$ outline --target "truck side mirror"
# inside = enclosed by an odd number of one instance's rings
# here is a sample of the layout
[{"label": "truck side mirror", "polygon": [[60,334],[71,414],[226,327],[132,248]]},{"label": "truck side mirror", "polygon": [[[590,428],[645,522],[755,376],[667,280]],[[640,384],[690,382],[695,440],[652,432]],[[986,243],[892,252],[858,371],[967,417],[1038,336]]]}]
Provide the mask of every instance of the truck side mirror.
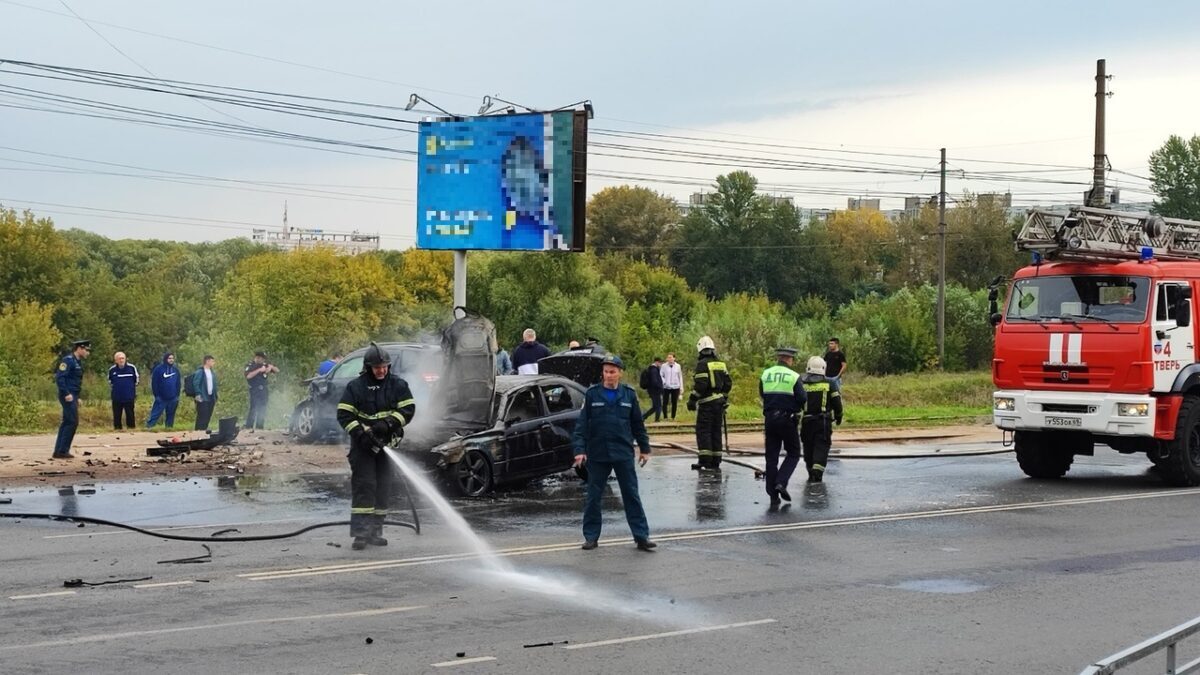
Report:
[{"label": "truck side mirror", "polygon": [[1190,326],[1191,320],[1191,302],[1188,297],[1184,297],[1177,301],[1175,309],[1176,323],[1178,327],[1186,327]]},{"label": "truck side mirror", "polygon": [[992,327],[998,326],[1002,319],[1002,315],[998,312],[992,312],[989,317],[989,322]]}]

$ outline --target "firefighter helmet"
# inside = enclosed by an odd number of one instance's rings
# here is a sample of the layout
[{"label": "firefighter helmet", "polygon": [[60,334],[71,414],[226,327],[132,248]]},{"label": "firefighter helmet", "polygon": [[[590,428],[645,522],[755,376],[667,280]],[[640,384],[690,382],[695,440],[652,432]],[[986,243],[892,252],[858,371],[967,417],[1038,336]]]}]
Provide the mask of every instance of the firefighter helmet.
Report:
[{"label": "firefighter helmet", "polygon": [[697,351],[702,352],[705,350],[715,350],[715,345],[711,337],[705,335],[700,338],[697,343]]},{"label": "firefighter helmet", "polygon": [[813,356],[808,359],[806,367],[806,373],[814,375],[825,375],[827,365],[824,359],[818,356]]},{"label": "firefighter helmet", "polygon": [[376,343],[372,342],[368,348],[364,356],[364,366],[372,367],[380,365],[390,365],[391,361],[390,355],[383,348],[379,347]]}]

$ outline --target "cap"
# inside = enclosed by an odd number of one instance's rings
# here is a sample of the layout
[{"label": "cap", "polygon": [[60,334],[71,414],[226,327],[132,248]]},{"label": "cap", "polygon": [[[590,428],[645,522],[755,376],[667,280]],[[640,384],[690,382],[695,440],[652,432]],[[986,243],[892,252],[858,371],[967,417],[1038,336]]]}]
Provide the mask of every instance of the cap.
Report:
[{"label": "cap", "polygon": [[783,356],[790,357],[794,358],[798,353],[798,349],[789,347],[778,347],[775,351],[776,356]]},{"label": "cap", "polygon": [[620,357],[614,354],[609,354],[604,357],[602,361],[602,365],[613,365],[623,370],[624,368],[623,362]]},{"label": "cap", "polygon": [[257,357],[268,358],[267,352],[259,350],[254,353],[254,356]]},{"label": "cap", "polygon": [[90,340],[84,340],[78,340],[71,343],[72,349],[82,347],[91,350],[91,344]]}]

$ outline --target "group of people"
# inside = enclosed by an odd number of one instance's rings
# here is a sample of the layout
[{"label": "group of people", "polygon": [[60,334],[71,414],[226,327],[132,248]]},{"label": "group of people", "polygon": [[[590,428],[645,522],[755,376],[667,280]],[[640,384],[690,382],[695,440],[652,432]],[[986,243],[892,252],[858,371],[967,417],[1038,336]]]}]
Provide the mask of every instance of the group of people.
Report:
[{"label": "group of people", "polygon": [[[184,376],[176,365],[175,354],[168,351],[151,372],[150,380],[153,402],[145,427],[152,430],[162,418],[165,428],[173,429],[180,396],[185,395],[195,400],[195,431],[208,429],[218,397],[218,379],[214,369],[216,359],[211,355],[205,355],[199,368],[190,375]],[[91,354],[91,341],[78,340],[71,343],[71,351],[60,358],[55,371],[55,378],[62,417],[52,457],[56,459],[74,459],[70,450],[77,427],[83,376],[82,362]],[[114,430],[135,429],[135,405],[141,381],[141,372],[128,359],[125,353],[118,351],[113,356],[113,364],[108,370]],[[263,429],[269,395],[268,377],[280,370],[269,362],[265,352],[258,351],[243,370],[249,391],[250,404],[244,427]]]},{"label": "group of people", "polygon": [[[548,346],[538,341],[536,330],[527,327],[522,334],[522,341],[513,351],[511,355],[502,347],[498,345],[495,355],[494,363],[496,375],[512,375],[517,374],[526,375],[539,373],[538,361],[552,354]],[[597,338],[588,337],[582,346],[578,340],[570,340],[566,347],[567,350],[586,349],[592,352],[603,350]]]}]

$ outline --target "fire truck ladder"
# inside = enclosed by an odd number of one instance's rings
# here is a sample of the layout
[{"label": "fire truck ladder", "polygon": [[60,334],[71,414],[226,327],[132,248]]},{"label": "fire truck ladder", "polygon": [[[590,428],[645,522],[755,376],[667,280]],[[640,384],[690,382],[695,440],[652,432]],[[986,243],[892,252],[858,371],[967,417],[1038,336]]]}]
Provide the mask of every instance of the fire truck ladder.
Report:
[{"label": "fire truck ladder", "polygon": [[1074,207],[1066,214],[1033,209],[1016,238],[1016,250],[1034,251],[1047,260],[1090,260],[1137,259],[1145,257],[1143,249],[1149,249],[1152,257],[1164,260],[1200,260],[1200,222],[1181,219],[1165,218],[1152,214],[1121,212],[1089,207]]}]

